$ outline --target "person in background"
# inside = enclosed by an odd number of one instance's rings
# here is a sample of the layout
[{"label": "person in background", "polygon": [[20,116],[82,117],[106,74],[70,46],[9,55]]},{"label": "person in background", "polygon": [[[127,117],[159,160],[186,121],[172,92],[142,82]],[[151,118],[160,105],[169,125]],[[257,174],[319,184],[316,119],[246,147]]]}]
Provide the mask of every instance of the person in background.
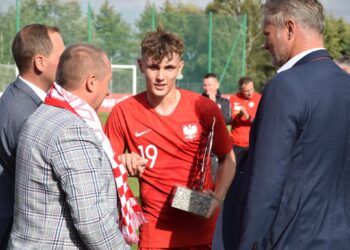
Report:
[{"label": "person in background", "polygon": [[231,97],[232,112],[231,133],[230,131],[231,140],[236,158],[237,168],[239,168],[240,163],[244,160],[247,155],[249,144],[249,135],[251,126],[254,120],[259,103],[261,98],[261,94],[255,92],[253,80],[248,76],[246,76],[239,79],[239,92]]},{"label": "person in background", "polygon": [[346,72],[350,74],[350,60],[349,56],[342,56],[334,60],[336,64]]},{"label": "person in background", "polygon": [[9,249],[50,249],[54,248],[65,249],[130,249],[122,234],[122,223],[119,216],[118,205],[124,210],[123,203],[118,203],[117,197],[122,197],[112,172],[126,172],[125,167],[114,160],[114,155],[110,144],[103,132],[97,111],[103,100],[109,93],[109,83],[112,76],[111,65],[106,54],[100,49],[88,44],[75,44],[67,48],[60,58],[57,73],[56,82],[52,86],[44,102],[27,120],[23,126],[17,149],[14,221],[9,244]]},{"label": "person in background", "polygon": [[[231,183],[235,170],[234,157],[224,119],[217,105],[209,99],[192,92],[176,88],[176,79],[184,67],[182,56],[184,49],[183,41],[175,34],[165,31],[159,27],[156,31],[147,33],[141,44],[141,57],[138,61],[140,71],[144,74],[146,82],[146,91],[122,101],[114,107],[107,120],[105,130],[117,155],[121,155],[127,150],[148,159],[147,167],[139,178],[142,208],[149,223],[142,225],[140,229],[140,240],[139,249],[211,249],[211,243],[217,215],[217,211]],[[199,188],[202,174],[200,170],[203,162],[206,170],[203,175],[205,179],[203,189],[214,199],[206,218],[172,207],[171,203],[175,186],[179,185],[189,188]],[[213,150],[219,159],[219,165],[216,177],[215,188],[211,177],[210,164],[206,159],[204,151],[208,148],[208,136],[214,130],[213,143]],[[138,169],[129,169],[129,175],[138,175]]]},{"label": "person in background", "polygon": [[231,124],[231,141],[236,159],[236,175],[224,201],[223,207],[218,220],[214,236],[213,245],[213,249],[237,249],[239,242],[239,233],[244,211],[245,199],[247,188],[247,178],[248,178],[246,169],[249,143],[249,137],[250,129],[255,117],[261,97],[259,93],[255,92],[253,80],[248,75],[239,79],[239,92],[231,96],[232,115]]},{"label": "person in background", "polygon": [[350,197],[349,193],[350,183],[350,115],[349,109],[350,83],[350,76],[336,65],[325,48],[323,42],[324,20],[324,9],[319,0],[267,0],[261,5],[263,33],[265,37],[264,47],[271,54],[273,64],[278,68],[278,74],[268,81],[251,130],[248,165],[250,181],[239,249],[271,249],[346,250],[350,249]]},{"label": "person in background", "polygon": [[16,150],[19,136],[22,125],[29,115],[33,113],[43,101],[51,84],[55,79],[56,71],[59,58],[64,49],[64,43],[60,34],[60,30],[56,27],[52,27],[40,24],[30,24],[22,28],[16,35],[12,43],[12,51],[15,62],[19,72],[17,79],[7,87],[0,99],[0,197],[1,201],[0,206],[0,249],[6,249],[12,225],[14,200]]},{"label": "person in background", "polygon": [[[230,102],[227,98],[222,97],[219,89],[219,82],[217,78],[217,75],[213,73],[208,73],[204,75],[203,80],[203,87],[204,93],[203,91],[202,95],[209,98],[215,102],[218,106],[222,113],[224,117],[226,125],[230,124],[232,120],[232,115]],[[212,173],[214,179],[217,170],[218,164],[218,159],[216,155],[215,155],[212,151],[210,155],[211,159]]]},{"label": "person in background", "polygon": [[204,75],[203,80],[203,89],[204,91],[202,95],[209,98],[215,102],[221,110],[227,125],[231,124],[232,119],[232,115],[230,101],[226,98],[222,97],[222,96],[219,89],[219,85],[220,85],[216,74],[212,73],[208,73]]}]

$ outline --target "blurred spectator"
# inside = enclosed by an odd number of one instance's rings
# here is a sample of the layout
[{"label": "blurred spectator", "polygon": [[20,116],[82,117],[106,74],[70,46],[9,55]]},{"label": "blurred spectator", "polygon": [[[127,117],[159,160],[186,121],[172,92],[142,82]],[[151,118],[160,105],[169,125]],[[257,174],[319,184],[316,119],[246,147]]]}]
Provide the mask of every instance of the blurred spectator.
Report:
[{"label": "blurred spectator", "polygon": [[[219,89],[219,82],[217,78],[217,75],[213,73],[207,73],[203,78],[203,89],[204,91],[202,95],[209,98],[215,102],[218,106],[222,113],[224,117],[226,125],[231,124],[232,119],[232,115],[230,102],[227,98],[222,97]],[[218,164],[218,159],[216,155],[215,155],[212,151],[210,156],[211,158],[212,173],[214,180]]]},{"label": "blurred spectator", "polygon": [[222,113],[225,119],[226,124],[231,124],[232,119],[232,115],[230,102],[227,98],[222,97],[219,89],[219,85],[220,85],[216,74],[212,73],[207,73],[203,78],[203,89],[204,91],[202,95],[207,97],[216,102]]},{"label": "blurred spectator", "polygon": [[254,84],[251,78],[246,76],[239,79],[239,92],[231,97],[232,113],[231,133],[230,134],[234,152],[236,156],[237,167],[247,154],[249,145],[249,134],[251,125],[255,117],[256,112],[260,101],[261,95],[255,92],[254,88]]}]

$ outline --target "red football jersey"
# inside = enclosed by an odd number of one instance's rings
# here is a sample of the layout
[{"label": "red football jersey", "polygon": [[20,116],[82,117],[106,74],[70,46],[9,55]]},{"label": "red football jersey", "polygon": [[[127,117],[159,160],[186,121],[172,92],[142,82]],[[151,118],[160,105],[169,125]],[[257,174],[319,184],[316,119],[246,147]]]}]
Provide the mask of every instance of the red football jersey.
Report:
[{"label": "red football jersey", "polygon": [[[214,102],[195,93],[180,89],[181,99],[172,114],[167,116],[162,116],[149,106],[145,92],[129,98],[114,107],[106,123],[105,130],[106,134],[110,139],[113,148],[116,154],[121,154],[127,150],[135,152],[148,159],[147,167],[143,175],[139,178],[142,207],[149,223],[142,225],[140,229],[140,247],[150,248],[184,247],[211,243],[217,215],[207,219],[171,207],[172,194],[174,185],[180,185],[192,188],[198,188],[200,180],[200,170],[210,131],[215,117],[213,151],[218,155],[225,155],[232,149],[227,129],[220,110]],[[214,189],[211,176],[210,159],[206,166],[206,175],[204,189]]]}]

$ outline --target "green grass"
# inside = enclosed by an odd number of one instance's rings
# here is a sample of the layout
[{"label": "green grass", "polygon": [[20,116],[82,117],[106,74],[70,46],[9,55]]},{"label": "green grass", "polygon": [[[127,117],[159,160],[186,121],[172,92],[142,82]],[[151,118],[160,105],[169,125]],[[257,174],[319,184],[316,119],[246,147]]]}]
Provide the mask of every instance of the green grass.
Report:
[{"label": "green grass", "polygon": [[[128,183],[134,195],[138,200],[139,198],[139,188],[138,179],[135,177],[129,177],[128,179]],[[136,250],[138,249],[138,245],[132,245],[131,248],[131,250]]]},{"label": "green grass", "polygon": [[128,183],[135,197],[137,197],[139,200],[139,186],[138,179],[135,177],[128,177]]},{"label": "green grass", "polygon": [[99,112],[98,115],[101,121],[102,125],[104,125],[108,117],[109,113],[107,112]]}]

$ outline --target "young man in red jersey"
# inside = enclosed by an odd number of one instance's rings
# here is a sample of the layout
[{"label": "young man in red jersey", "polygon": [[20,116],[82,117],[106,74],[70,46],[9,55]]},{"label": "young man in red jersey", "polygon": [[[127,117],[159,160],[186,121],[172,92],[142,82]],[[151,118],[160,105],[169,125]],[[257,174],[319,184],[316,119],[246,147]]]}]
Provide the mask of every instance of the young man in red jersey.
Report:
[{"label": "young man in red jersey", "polygon": [[[142,49],[142,56],[138,61],[140,71],[144,74],[146,82],[146,91],[129,98],[115,106],[107,121],[105,129],[107,135],[110,139],[116,154],[121,155],[127,148],[129,152],[136,153],[148,160],[146,168],[140,177],[137,169],[129,168],[129,174],[139,176],[140,192],[143,210],[149,222],[141,226],[139,249],[211,249],[211,243],[217,216],[217,209],[224,198],[233,178],[235,170],[235,160],[225,122],[216,104],[209,99],[192,92],[176,88],[176,79],[184,67],[184,63],[181,57],[184,49],[183,42],[176,34],[166,32],[159,28],[155,31],[147,33],[141,45]],[[214,198],[208,213],[209,218],[205,218],[171,207],[175,185],[181,185],[190,188],[197,188],[201,179],[200,169],[208,139],[214,121],[213,151],[219,156],[219,166],[214,184],[211,177],[210,160],[206,163],[204,190]]]}]

